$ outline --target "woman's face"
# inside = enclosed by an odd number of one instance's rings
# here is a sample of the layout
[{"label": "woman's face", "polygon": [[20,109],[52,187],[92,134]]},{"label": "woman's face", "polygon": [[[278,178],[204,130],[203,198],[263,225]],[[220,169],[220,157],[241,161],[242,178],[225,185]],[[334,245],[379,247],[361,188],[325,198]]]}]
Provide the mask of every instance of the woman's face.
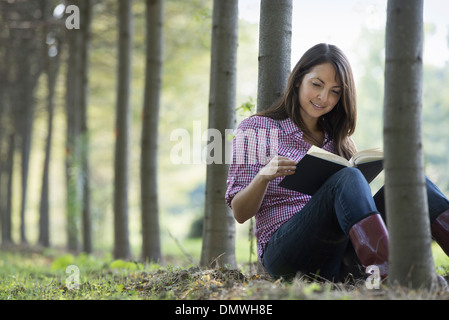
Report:
[{"label": "woman's face", "polygon": [[317,65],[310,70],[310,72],[305,75],[299,87],[299,97],[300,111],[303,121],[310,124],[310,121],[317,121],[322,116],[326,114],[332,110],[338,102],[341,96],[342,88],[340,81],[336,75],[334,66],[330,63],[326,63]]}]

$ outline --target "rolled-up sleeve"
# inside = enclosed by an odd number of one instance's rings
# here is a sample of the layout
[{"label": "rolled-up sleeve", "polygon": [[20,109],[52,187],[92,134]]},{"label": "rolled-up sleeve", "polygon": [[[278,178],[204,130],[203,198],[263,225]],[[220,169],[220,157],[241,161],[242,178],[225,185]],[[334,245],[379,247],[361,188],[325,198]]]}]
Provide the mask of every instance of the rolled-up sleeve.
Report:
[{"label": "rolled-up sleeve", "polygon": [[[242,121],[238,127],[233,141],[232,156],[232,160],[230,164],[227,181],[227,191],[225,195],[225,199],[228,206],[232,209],[231,203],[234,196],[249,185],[262,167],[266,165],[270,157],[268,152],[270,146],[266,139],[270,136],[265,133],[270,126],[266,124],[272,120],[268,118],[251,117]],[[264,161],[260,161],[262,157],[260,153],[268,157],[263,157]],[[258,139],[264,140],[262,145]],[[262,129],[264,134],[259,136]]]},{"label": "rolled-up sleeve", "polygon": [[231,164],[228,176],[227,183],[227,189],[225,197],[226,202],[228,206],[232,209],[231,202],[235,195],[242,190],[248,186],[256,175],[259,169],[254,165],[247,165],[239,164],[233,165]]}]

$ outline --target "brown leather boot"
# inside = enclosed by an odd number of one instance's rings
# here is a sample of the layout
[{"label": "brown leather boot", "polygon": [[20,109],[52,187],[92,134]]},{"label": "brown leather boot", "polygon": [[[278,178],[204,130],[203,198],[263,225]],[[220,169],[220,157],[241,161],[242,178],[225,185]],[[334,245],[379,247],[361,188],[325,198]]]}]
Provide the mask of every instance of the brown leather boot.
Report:
[{"label": "brown leather boot", "polygon": [[442,213],[432,222],[431,227],[431,231],[432,235],[435,240],[440,246],[447,256],[449,256],[449,210],[447,210]]},{"label": "brown leather boot", "polygon": [[388,270],[388,232],[384,222],[379,214],[373,214],[353,225],[349,232],[349,236],[359,260],[365,268],[371,265],[375,265],[379,267],[379,271],[382,279],[386,278]]}]

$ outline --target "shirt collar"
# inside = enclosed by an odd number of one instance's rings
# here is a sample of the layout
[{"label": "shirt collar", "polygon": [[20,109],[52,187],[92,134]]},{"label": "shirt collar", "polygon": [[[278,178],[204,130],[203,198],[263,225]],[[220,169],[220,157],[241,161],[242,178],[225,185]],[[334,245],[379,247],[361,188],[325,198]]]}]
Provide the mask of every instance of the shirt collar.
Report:
[{"label": "shirt collar", "polygon": [[300,133],[302,137],[303,131],[298,128],[292,120],[289,117],[285,119],[280,121],[280,124],[284,132],[288,135],[298,132],[300,132]]},{"label": "shirt collar", "polygon": [[[297,127],[295,123],[294,123],[289,117],[285,119],[280,121],[281,128],[282,128],[285,133],[285,134],[289,135],[298,133],[301,138],[302,138],[303,134],[303,131]],[[327,131],[324,131],[325,137],[323,145],[327,143],[330,139]]]}]

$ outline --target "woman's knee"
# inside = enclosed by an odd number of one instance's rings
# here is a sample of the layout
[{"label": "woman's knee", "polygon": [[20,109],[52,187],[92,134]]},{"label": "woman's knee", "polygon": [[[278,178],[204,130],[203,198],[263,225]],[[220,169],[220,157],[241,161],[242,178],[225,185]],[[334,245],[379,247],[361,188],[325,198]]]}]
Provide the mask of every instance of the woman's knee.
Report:
[{"label": "woman's knee", "polygon": [[367,182],[360,170],[356,168],[352,167],[346,167],[338,172],[338,181],[344,182],[347,183],[363,183],[363,184],[367,183]]}]

